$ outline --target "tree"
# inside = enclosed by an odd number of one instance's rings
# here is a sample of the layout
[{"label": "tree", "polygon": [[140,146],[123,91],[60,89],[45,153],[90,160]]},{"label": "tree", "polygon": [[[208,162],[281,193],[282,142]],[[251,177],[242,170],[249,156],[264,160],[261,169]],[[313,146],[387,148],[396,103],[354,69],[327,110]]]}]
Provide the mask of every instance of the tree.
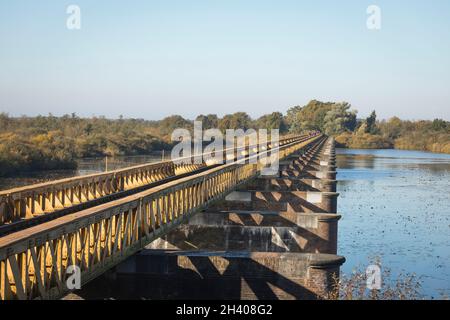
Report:
[{"label": "tree", "polygon": [[219,120],[218,124],[219,130],[220,128],[223,132],[227,129],[241,129],[246,130],[250,128],[251,127],[251,123],[252,121],[248,114],[244,112],[237,112],[237,113],[225,115],[222,119]]},{"label": "tree", "polygon": [[216,114],[209,114],[207,115],[201,115],[197,116],[196,121],[201,121],[202,123],[203,129],[205,130],[218,127],[218,118]]},{"label": "tree", "polygon": [[376,114],[375,110],[374,110],[366,120],[366,132],[369,133],[375,134],[377,133],[376,120]]},{"label": "tree", "polygon": [[7,113],[2,113],[4,112],[0,113],[0,132],[8,130],[8,126],[10,121],[10,119]]},{"label": "tree", "polygon": [[160,121],[158,126],[161,131],[164,135],[171,134],[174,130],[178,128],[182,128],[191,129],[192,127],[192,122],[178,115],[174,115],[167,117]]},{"label": "tree", "polygon": [[402,121],[397,117],[392,117],[386,122],[381,124],[382,127],[381,130],[384,136],[388,137],[390,139],[394,140],[398,138],[401,134],[402,130]]},{"label": "tree", "polygon": [[350,104],[346,103],[344,104],[348,105],[348,106],[345,119],[344,126],[348,131],[354,132],[358,124],[357,116],[357,112],[356,110],[348,111],[348,110],[351,106]]},{"label": "tree", "polygon": [[353,131],[356,126],[356,111],[349,111],[351,104],[344,102],[342,103],[337,103],[333,104],[331,110],[327,112],[324,121],[324,132],[328,135],[337,135],[342,133],[346,131]]},{"label": "tree", "polygon": [[450,125],[450,123],[445,121],[441,119],[434,119],[431,125],[432,130],[436,131],[447,130],[450,128],[449,123]]},{"label": "tree", "polygon": [[285,119],[286,122],[290,132],[294,133],[298,133],[302,132],[302,123],[300,118],[302,109],[304,109],[300,106],[295,106],[289,109],[288,110]]},{"label": "tree", "polygon": [[287,115],[286,119],[290,127],[290,131],[294,133],[299,133],[303,131],[312,130],[317,130],[324,131],[324,127],[325,123],[324,119],[328,111],[332,109],[334,103],[330,102],[324,102],[313,100],[303,107],[297,106],[289,109]]},{"label": "tree", "polygon": [[84,133],[89,136],[93,131],[93,125],[90,123],[86,124],[86,125],[84,129]]},{"label": "tree", "polygon": [[281,133],[285,133],[287,130],[287,126],[285,120],[283,116],[280,112],[273,112],[273,113],[265,115],[262,116],[255,121],[256,127],[260,129],[268,129],[266,130],[278,129]]}]

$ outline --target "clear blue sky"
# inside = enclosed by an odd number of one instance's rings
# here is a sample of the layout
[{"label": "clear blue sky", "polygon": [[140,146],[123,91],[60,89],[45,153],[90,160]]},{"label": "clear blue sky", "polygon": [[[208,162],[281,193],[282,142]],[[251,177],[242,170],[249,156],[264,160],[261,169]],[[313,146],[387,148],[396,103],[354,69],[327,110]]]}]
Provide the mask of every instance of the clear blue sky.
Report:
[{"label": "clear blue sky", "polygon": [[[359,110],[359,116],[365,117],[375,108],[380,118],[387,118],[396,115],[406,119],[430,119],[438,117],[450,120],[450,0],[418,1],[395,0],[397,1],[329,0],[308,1],[220,0],[101,1],[97,0],[47,1],[0,0],[0,111],[14,115],[61,114],[75,112],[81,116],[102,115],[115,118],[122,114],[126,117],[157,119],[173,114],[191,118],[200,113],[215,113],[219,115],[244,110],[254,117],[274,111],[285,112],[289,106],[306,104],[311,99],[331,101],[348,101]],[[381,31],[371,31],[366,28],[366,8],[372,4],[378,5],[382,11]],[[71,3],[81,7],[81,30],[71,31],[66,28],[66,9]]]}]

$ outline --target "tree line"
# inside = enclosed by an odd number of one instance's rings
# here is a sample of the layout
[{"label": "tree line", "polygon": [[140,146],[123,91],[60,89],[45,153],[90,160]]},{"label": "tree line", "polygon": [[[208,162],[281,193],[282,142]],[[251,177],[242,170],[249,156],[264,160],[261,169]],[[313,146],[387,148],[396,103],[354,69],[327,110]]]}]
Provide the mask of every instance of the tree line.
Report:
[{"label": "tree line", "polygon": [[313,100],[303,107],[297,106],[288,110],[286,118],[292,132],[315,129],[335,137],[338,146],[352,148],[369,148],[373,149],[390,148],[426,151],[445,153],[450,153],[450,122],[440,119],[429,121],[424,120],[416,121],[406,121],[395,117],[385,120],[378,120],[375,110],[367,118],[357,119],[357,110],[352,110],[350,104],[345,102],[341,103],[323,102]]},{"label": "tree line", "polygon": [[[193,122],[178,115],[169,116],[161,120],[155,121],[140,119],[125,119],[121,116],[117,119],[108,119],[104,117],[80,118],[75,113],[58,117],[52,115],[32,117],[11,117],[4,113],[0,113],[0,177],[28,171],[52,169],[71,169],[76,168],[76,159],[81,158],[107,156],[140,155],[150,154],[156,151],[170,150],[175,142],[171,141],[171,135],[174,129],[179,128],[193,129]],[[282,114],[278,112],[266,115],[254,120],[246,112],[239,112],[219,118],[216,114],[200,115],[195,119],[203,122],[203,128],[235,129],[241,128],[246,130],[252,128],[280,129],[282,134],[288,131]]]},{"label": "tree line", "polygon": [[[108,119],[104,117],[80,118],[75,113],[58,117],[52,115],[32,117],[11,117],[4,113],[0,113],[0,176],[10,175],[26,171],[49,169],[71,169],[76,167],[76,159],[89,157],[151,154],[153,151],[170,150],[175,142],[171,141],[171,135],[174,129],[179,128],[193,129],[193,121],[174,114],[159,121],[139,119]],[[450,122],[439,119],[432,121],[403,121],[396,117],[386,120],[378,120],[375,111],[366,119],[359,119],[349,103],[324,102],[313,100],[304,106],[295,106],[289,109],[285,115],[276,111],[253,120],[246,112],[238,112],[219,117],[215,114],[199,115],[194,120],[203,122],[203,129],[218,128],[224,131],[228,129],[279,129],[281,134],[319,130],[329,135],[335,136],[339,146],[354,148],[397,148],[450,153]]]}]

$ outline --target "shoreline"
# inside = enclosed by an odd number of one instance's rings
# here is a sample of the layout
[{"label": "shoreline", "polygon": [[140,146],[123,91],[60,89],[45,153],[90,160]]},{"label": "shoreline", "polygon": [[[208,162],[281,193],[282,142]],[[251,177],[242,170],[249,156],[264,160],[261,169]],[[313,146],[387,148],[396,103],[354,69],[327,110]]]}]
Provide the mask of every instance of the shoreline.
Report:
[{"label": "shoreline", "polygon": [[[9,174],[4,175],[0,175],[0,178],[4,179],[23,178],[27,178],[34,175],[38,175],[46,172],[50,174],[54,173],[71,171],[75,172],[80,169],[79,164],[81,161],[98,160],[105,159],[105,157],[86,157],[84,158],[80,158],[74,159],[76,166],[71,165],[67,167],[63,166],[56,168],[28,170],[23,170],[12,172]],[[372,148],[356,146],[349,147],[341,144],[337,144],[336,148],[340,149],[355,150],[391,150],[410,151],[414,151],[428,153],[433,154],[450,155],[450,153],[438,152],[427,150],[414,149],[398,148],[393,147],[391,148]],[[153,154],[134,154],[132,155],[108,156],[108,159],[114,159],[138,157],[149,157],[156,156]]]},{"label": "shoreline", "polygon": [[350,147],[339,145],[337,145],[336,148],[339,149],[343,149],[352,150],[350,149],[357,150],[391,150],[410,151],[414,151],[427,153],[436,154],[446,155],[450,155],[450,153],[441,152],[437,152],[428,150],[415,149],[397,148],[394,147],[390,148],[377,148],[357,147]]}]

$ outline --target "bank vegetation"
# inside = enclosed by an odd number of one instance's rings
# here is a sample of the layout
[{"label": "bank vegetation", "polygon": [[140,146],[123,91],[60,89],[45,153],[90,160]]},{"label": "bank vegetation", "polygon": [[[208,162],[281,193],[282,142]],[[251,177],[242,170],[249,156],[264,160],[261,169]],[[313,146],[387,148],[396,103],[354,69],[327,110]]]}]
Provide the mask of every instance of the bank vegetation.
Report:
[{"label": "bank vegetation", "polygon": [[[103,117],[81,118],[74,114],[57,117],[52,115],[32,117],[12,117],[0,112],[0,176],[8,176],[29,171],[60,169],[75,169],[77,164],[76,159],[89,157],[145,155],[164,150],[170,150],[175,142],[171,140],[171,134],[177,128],[184,128],[193,131],[193,122],[178,115],[173,115],[158,121],[152,121],[140,119],[107,119]],[[196,120],[202,121],[204,129],[219,128],[223,131],[227,129],[245,129],[253,128],[280,129],[282,135],[288,131],[283,115],[277,111],[254,120],[247,114],[243,112],[226,115],[221,118],[214,114],[197,116]]]},{"label": "bank vegetation", "polygon": [[[90,157],[141,155],[151,154],[156,151],[170,150],[174,143],[170,138],[174,129],[179,128],[193,129],[193,120],[174,115],[157,121],[138,119],[107,119],[103,117],[81,118],[74,114],[57,117],[52,115],[32,117],[11,117],[4,113],[0,113],[0,177],[28,171],[50,169],[76,169],[76,159]],[[219,117],[215,114],[199,115],[195,120],[202,121],[203,129],[218,128],[224,132],[227,129],[280,129],[280,134],[299,133],[311,130],[319,130],[329,135],[335,136],[338,146],[350,148],[392,148],[450,153],[450,122],[439,119],[432,121],[404,121],[396,117],[386,120],[378,120],[375,111],[367,118],[359,119],[356,112],[349,103],[324,102],[313,100],[304,106],[295,106],[289,109],[286,115],[276,111],[253,120],[245,111]]]},{"label": "bank vegetation", "polygon": [[357,111],[352,109],[350,104],[344,103],[321,102],[314,100],[304,106],[299,106],[289,109],[286,118],[292,132],[300,132],[304,130],[318,130],[335,137],[338,146],[347,148],[374,149],[387,149],[392,148],[410,150],[426,151],[450,154],[450,122],[440,119],[436,119],[432,121],[407,121],[394,117],[387,120],[378,120],[375,110],[366,118],[357,119]]}]

